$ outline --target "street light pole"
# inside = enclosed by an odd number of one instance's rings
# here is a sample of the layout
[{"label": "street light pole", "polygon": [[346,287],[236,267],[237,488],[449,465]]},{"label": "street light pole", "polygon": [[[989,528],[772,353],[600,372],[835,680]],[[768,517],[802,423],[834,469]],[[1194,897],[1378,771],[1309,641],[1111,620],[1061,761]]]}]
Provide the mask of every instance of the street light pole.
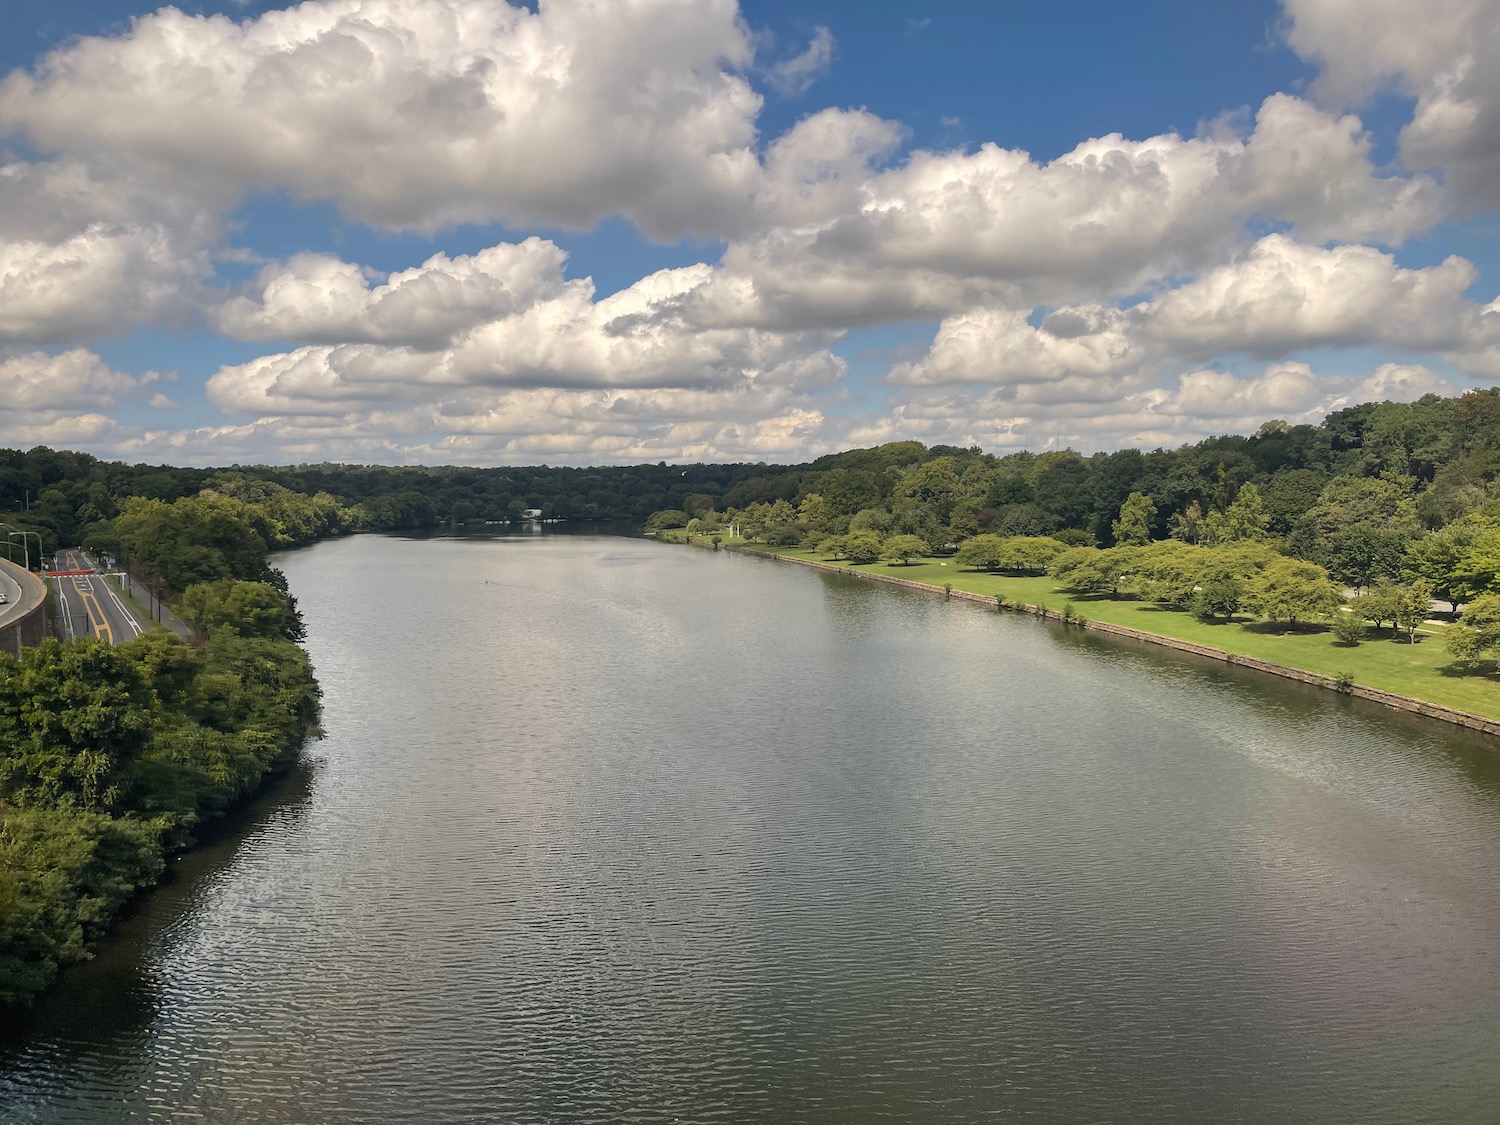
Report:
[{"label": "street light pole", "polygon": [[29,571],[29,542],[25,536],[36,536],[38,543],[38,556],[40,561],[44,553],[41,536],[38,532],[22,529],[17,529],[7,523],[0,522],[0,528],[4,528],[9,532],[7,539],[19,536],[23,538],[23,550],[25,561],[25,568]]}]

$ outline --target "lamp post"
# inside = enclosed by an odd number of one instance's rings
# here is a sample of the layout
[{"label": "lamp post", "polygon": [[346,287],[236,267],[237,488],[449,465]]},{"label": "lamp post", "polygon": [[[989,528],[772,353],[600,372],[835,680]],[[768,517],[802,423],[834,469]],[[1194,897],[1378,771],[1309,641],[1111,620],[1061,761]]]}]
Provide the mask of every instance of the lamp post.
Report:
[{"label": "lamp post", "polygon": [[0,528],[4,528],[8,531],[7,540],[16,536],[22,537],[23,542],[24,566],[29,572],[29,541],[25,538],[29,536],[35,536],[38,543],[38,557],[40,561],[44,553],[41,537],[39,533],[31,530],[17,529],[6,523],[0,522]]}]

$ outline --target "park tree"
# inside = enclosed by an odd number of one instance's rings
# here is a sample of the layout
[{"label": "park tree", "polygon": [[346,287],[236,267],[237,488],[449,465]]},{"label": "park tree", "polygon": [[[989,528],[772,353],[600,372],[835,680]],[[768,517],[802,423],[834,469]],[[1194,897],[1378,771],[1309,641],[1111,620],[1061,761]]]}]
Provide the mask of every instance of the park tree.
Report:
[{"label": "park tree", "polygon": [[1065,544],[1049,536],[1026,536],[1019,535],[1006,537],[1001,540],[1000,565],[1002,569],[1026,573],[1043,574],[1050,569],[1054,560],[1067,548]]},{"label": "park tree", "polygon": [[962,494],[962,487],[952,457],[939,457],[919,465],[903,475],[894,492],[898,501],[914,502],[929,510],[938,524],[946,526],[954,506]]},{"label": "park tree", "polygon": [[1461,617],[1448,630],[1448,650],[1460,664],[1471,665],[1500,658],[1500,595],[1491,594],[1479,597],[1469,604]]},{"label": "park tree", "polygon": [[1138,553],[1138,549],[1129,547],[1117,547],[1105,549],[1094,547],[1077,547],[1063,551],[1053,561],[1052,572],[1060,588],[1077,593],[1100,593],[1117,597],[1121,583]]},{"label": "park tree", "polygon": [[1478,513],[1469,513],[1431,533],[1408,542],[1403,563],[1403,572],[1406,578],[1425,578],[1433,584],[1435,597],[1449,602],[1452,612],[1456,613],[1461,599],[1481,595],[1485,590],[1475,590],[1468,578],[1475,577],[1482,584],[1486,577],[1482,570],[1460,577],[1460,567],[1467,570],[1468,557],[1486,536],[1499,530],[1495,521]]},{"label": "park tree", "polygon": [[1222,544],[1263,539],[1267,537],[1270,520],[1259,488],[1253,483],[1245,483],[1238,491],[1234,500],[1225,510],[1217,522],[1216,542]]},{"label": "park tree", "polygon": [[[691,519],[683,509],[666,509],[653,512],[646,521],[645,529],[648,533],[663,530],[685,527]],[[524,504],[521,510],[524,511]]]},{"label": "park tree", "polygon": [[1432,583],[1420,578],[1407,585],[1393,587],[1396,593],[1394,623],[1397,630],[1405,636],[1408,644],[1414,643],[1417,630],[1431,616]]},{"label": "park tree", "polygon": [[881,552],[881,558],[899,562],[903,565],[910,565],[911,560],[916,557],[926,555],[929,549],[927,542],[919,537],[912,535],[894,535],[884,542]]},{"label": "park tree", "polygon": [[798,509],[798,523],[808,530],[815,532],[827,532],[833,530],[833,522],[836,518],[836,513],[820,493],[810,493],[804,497]]},{"label": "park tree", "polygon": [[816,551],[833,560],[841,559],[847,552],[848,535],[830,535],[822,538],[817,544]]},{"label": "park tree", "polygon": [[1481,533],[1463,547],[1453,568],[1448,590],[1460,601],[1471,601],[1489,594],[1500,594],[1500,529]]},{"label": "park tree", "polygon": [[1247,608],[1273,621],[1284,623],[1290,629],[1295,630],[1299,624],[1326,617],[1339,610],[1344,603],[1343,595],[1322,567],[1302,560],[1280,559],[1260,572],[1255,578],[1246,584],[1244,602]]},{"label": "park tree", "polygon": [[1151,541],[1151,524],[1157,509],[1148,496],[1136,490],[1130,493],[1121,506],[1118,517],[1112,524],[1112,532],[1117,545],[1145,545]]},{"label": "park tree", "polygon": [[1195,590],[1190,603],[1193,614],[1201,620],[1212,620],[1218,618],[1229,618],[1239,611],[1244,601],[1244,582],[1232,576],[1224,576],[1209,581]]},{"label": "park tree", "polygon": [[853,531],[869,530],[884,535],[891,531],[893,518],[890,512],[882,508],[869,508],[858,511],[850,520],[848,530]]},{"label": "park tree", "polygon": [[1171,538],[1196,546],[1203,538],[1205,517],[1198,500],[1192,500],[1184,509],[1173,516],[1171,522]]},{"label": "park tree", "polygon": [[1005,541],[1001,536],[991,534],[975,535],[960,545],[955,557],[960,566],[991,571],[998,570],[1002,564]]},{"label": "park tree", "polygon": [[1388,622],[1395,628],[1401,605],[1402,598],[1399,588],[1389,581],[1382,581],[1374,584],[1361,596],[1353,600],[1351,604],[1355,612],[1367,620],[1378,629]]},{"label": "park tree", "polygon": [[869,531],[850,532],[844,539],[844,550],[851,563],[860,564],[873,563],[881,557],[882,543],[881,539],[876,533]]},{"label": "park tree", "polygon": [[1363,588],[1380,579],[1395,580],[1401,576],[1410,544],[1415,534],[1412,530],[1387,528],[1367,523],[1359,523],[1331,532],[1322,538],[1317,561],[1321,562],[1337,580],[1353,587]]}]

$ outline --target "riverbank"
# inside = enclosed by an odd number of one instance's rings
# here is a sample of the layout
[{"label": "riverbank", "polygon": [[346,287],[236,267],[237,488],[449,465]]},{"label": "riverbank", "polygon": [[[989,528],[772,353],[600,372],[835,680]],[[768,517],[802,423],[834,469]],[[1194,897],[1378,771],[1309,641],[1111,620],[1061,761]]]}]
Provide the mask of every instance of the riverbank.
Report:
[{"label": "riverbank", "polygon": [[89,945],[104,936],[126,903],[158,882],[169,856],[192,846],[194,831],[255,793],[266,778],[294,761],[307,741],[319,735],[319,688],[306,652],[297,642],[302,631],[292,601],[269,584],[226,579],[186,590],[203,630],[190,644],[159,628],[117,645],[92,637],[64,642],[49,638],[0,663],[0,725],[7,731],[0,762],[0,1015],[26,1006],[51,986],[61,968],[89,957]]},{"label": "riverbank", "polygon": [[[1151,603],[1120,598],[1072,594],[1056,590],[1050,577],[1016,577],[960,569],[953,560],[931,559],[909,565],[830,563],[803,548],[776,548],[738,543],[724,549],[989,605],[1028,613],[1100,634],[1157,645],[1299,681],[1493,735],[1500,735],[1500,688],[1490,676],[1454,673],[1440,627],[1425,628],[1415,645],[1394,642],[1386,630],[1355,646],[1340,645],[1327,630],[1281,633],[1275,625],[1243,617],[1210,623]],[[708,539],[691,545],[713,547]]]}]

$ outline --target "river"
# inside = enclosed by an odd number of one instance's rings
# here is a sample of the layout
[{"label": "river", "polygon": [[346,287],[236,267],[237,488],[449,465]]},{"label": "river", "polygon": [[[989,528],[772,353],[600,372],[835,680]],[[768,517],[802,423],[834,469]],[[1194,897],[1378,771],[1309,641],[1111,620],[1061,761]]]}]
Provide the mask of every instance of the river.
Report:
[{"label": "river", "polygon": [[70,972],[28,1024],[0,1037],[0,1121],[65,1125],[151,1121],[291,1123],[623,1122],[1494,1123],[1500,1113],[1500,755],[1492,742],[1329,693],[960,603],[755,559],[595,534],[419,539],[367,536],[323,544],[281,559],[308,622],[308,643],[325,690],[325,737],[302,764],[186,858],[90,962]]}]

